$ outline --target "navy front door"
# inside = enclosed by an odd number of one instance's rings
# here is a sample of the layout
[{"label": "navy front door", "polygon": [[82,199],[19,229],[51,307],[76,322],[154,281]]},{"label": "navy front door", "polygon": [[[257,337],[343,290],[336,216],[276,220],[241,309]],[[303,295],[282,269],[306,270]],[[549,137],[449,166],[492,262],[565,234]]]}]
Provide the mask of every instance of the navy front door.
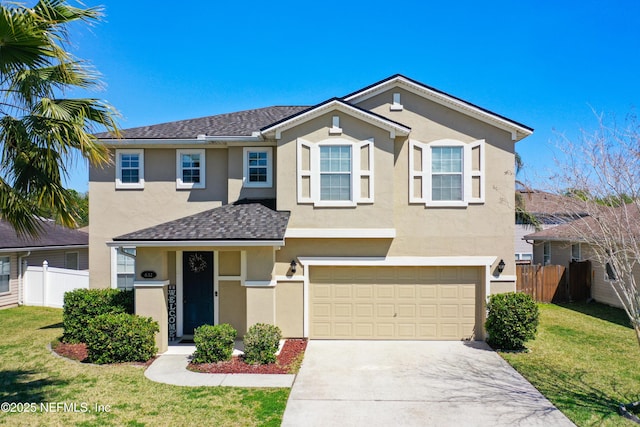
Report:
[{"label": "navy front door", "polygon": [[204,324],[214,324],[214,311],[213,252],[183,252],[183,277],[184,317],[183,334],[193,334],[195,328]]}]

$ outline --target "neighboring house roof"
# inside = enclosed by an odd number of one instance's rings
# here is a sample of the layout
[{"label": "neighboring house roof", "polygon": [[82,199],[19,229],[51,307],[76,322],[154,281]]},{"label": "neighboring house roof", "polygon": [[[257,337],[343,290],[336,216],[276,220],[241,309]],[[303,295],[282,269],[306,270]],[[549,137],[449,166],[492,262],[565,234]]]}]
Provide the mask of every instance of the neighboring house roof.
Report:
[{"label": "neighboring house roof", "polygon": [[57,224],[49,220],[40,221],[41,229],[37,237],[25,236],[18,235],[13,227],[6,221],[0,219],[0,250],[4,251],[16,249],[16,250],[41,248],[62,247],[77,247],[88,246],[89,237],[87,233],[74,229],[70,229]]},{"label": "neighboring house roof", "polygon": [[269,208],[260,203],[250,203],[244,201],[233,204],[229,204],[189,216],[123,235],[112,239],[116,241],[184,241],[251,240],[283,240],[286,230],[290,214],[288,211],[276,211]]},{"label": "neighboring house roof", "polygon": [[[195,139],[198,135],[217,136],[250,136],[261,128],[275,122],[310,108],[306,106],[273,106],[264,108],[255,109],[185,120],[171,122],[122,130],[121,135],[123,139]],[[96,135],[99,139],[106,139],[114,138],[110,133],[101,133]]]},{"label": "neighboring house roof", "polygon": [[490,123],[496,126],[512,132],[513,140],[518,141],[533,133],[533,128],[527,126],[447,93],[414,80],[400,74],[396,74],[343,97],[343,100],[356,103],[367,99],[391,88],[391,87],[398,86],[410,91],[421,95],[429,99],[434,102],[441,104],[467,115],[474,117],[482,121]]},{"label": "neighboring house roof", "polygon": [[518,190],[522,198],[525,210],[534,216],[543,224],[561,224],[579,217],[583,217],[588,215],[581,203],[581,201],[573,198],[537,190]]},{"label": "neighboring house roof", "polygon": [[[524,236],[525,240],[548,241],[560,241],[577,242],[594,239],[600,240],[601,238],[618,239],[623,240],[630,236],[636,239],[640,236],[640,210],[638,205],[630,204],[616,208],[612,208],[604,206],[600,209],[593,209],[598,214],[591,216],[587,216],[550,228]],[[609,224],[618,224],[613,226]]]}]

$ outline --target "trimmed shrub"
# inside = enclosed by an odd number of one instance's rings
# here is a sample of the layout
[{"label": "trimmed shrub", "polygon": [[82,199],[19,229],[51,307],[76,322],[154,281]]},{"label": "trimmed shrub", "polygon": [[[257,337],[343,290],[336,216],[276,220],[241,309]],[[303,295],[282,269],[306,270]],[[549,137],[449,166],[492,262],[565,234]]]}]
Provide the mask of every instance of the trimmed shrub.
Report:
[{"label": "trimmed shrub", "polygon": [[196,348],[192,360],[195,363],[213,363],[230,360],[232,356],[237,331],[230,324],[221,324],[217,325],[202,325],[194,330],[194,341]]},{"label": "trimmed shrub", "polygon": [[487,305],[488,313],[485,326],[489,336],[487,341],[492,347],[507,350],[523,350],[527,341],[535,339],[539,318],[539,310],[534,300],[530,295],[522,293],[505,293],[491,296]]},{"label": "trimmed shrub", "polygon": [[116,289],[78,289],[64,294],[63,323],[64,332],[63,337],[63,341],[69,343],[75,343],[86,342],[89,336],[87,329],[88,322],[93,318],[102,314],[111,313],[133,313],[134,309],[133,302],[133,291],[123,291]]},{"label": "trimmed shrub", "polygon": [[97,316],[88,322],[88,329],[89,333],[86,343],[89,362],[99,364],[125,362],[145,362],[153,357],[158,352],[155,343],[155,335],[159,330],[159,324],[151,319],[125,313],[108,313]]},{"label": "trimmed shrub", "polygon": [[251,364],[267,364],[276,362],[276,354],[282,334],[280,328],[274,325],[258,323],[250,327],[244,338],[244,344],[245,362]]}]

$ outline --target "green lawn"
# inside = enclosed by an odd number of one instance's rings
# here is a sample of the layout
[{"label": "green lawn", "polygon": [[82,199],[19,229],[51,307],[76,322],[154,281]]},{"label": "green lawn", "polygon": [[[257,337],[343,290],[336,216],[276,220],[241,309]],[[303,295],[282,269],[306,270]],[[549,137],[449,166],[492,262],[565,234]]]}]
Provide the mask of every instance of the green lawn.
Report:
[{"label": "green lawn", "polygon": [[540,322],[537,338],[526,345],[532,351],[528,353],[500,353],[503,357],[525,377],[578,426],[638,426],[618,415],[617,404],[640,400],[640,347],[624,311],[598,304],[574,304],[559,305],[540,304]]},{"label": "green lawn", "polygon": [[[228,426],[279,426],[290,389],[252,389],[217,387],[180,387],[154,383],[144,377],[143,368],[129,365],[97,366],[70,361],[53,355],[45,346],[62,335],[62,310],[36,307],[22,307],[13,309],[0,310],[0,403],[10,401],[12,409],[23,411],[19,413],[0,412],[0,423],[13,426],[54,425],[102,426],[106,425],[127,426],[169,426],[205,425]],[[24,414],[23,403],[36,404],[26,408],[37,412]]]}]

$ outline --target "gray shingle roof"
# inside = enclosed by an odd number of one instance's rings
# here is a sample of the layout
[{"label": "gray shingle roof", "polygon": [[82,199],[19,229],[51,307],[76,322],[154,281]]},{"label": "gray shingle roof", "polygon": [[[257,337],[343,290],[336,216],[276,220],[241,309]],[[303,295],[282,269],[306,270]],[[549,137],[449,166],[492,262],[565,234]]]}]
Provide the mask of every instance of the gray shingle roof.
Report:
[{"label": "gray shingle roof", "polygon": [[289,219],[290,212],[272,210],[259,203],[244,203],[240,204],[229,204],[193,215],[116,237],[113,241],[177,241],[194,240],[198,241],[221,240],[283,240]]},{"label": "gray shingle roof", "polygon": [[56,224],[52,221],[41,221],[42,229],[38,237],[23,236],[19,236],[10,224],[6,221],[0,220],[0,249],[12,249],[44,247],[59,246],[88,246],[88,234],[84,232],[64,227]]},{"label": "gray shingle roof", "polygon": [[[251,136],[255,132],[270,124],[309,108],[305,106],[274,106],[268,107],[185,120],[122,130],[122,137],[126,139],[179,139],[186,138],[191,139],[203,134],[210,136]],[[103,139],[111,139],[111,135],[107,133],[98,133],[97,137]]]}]

